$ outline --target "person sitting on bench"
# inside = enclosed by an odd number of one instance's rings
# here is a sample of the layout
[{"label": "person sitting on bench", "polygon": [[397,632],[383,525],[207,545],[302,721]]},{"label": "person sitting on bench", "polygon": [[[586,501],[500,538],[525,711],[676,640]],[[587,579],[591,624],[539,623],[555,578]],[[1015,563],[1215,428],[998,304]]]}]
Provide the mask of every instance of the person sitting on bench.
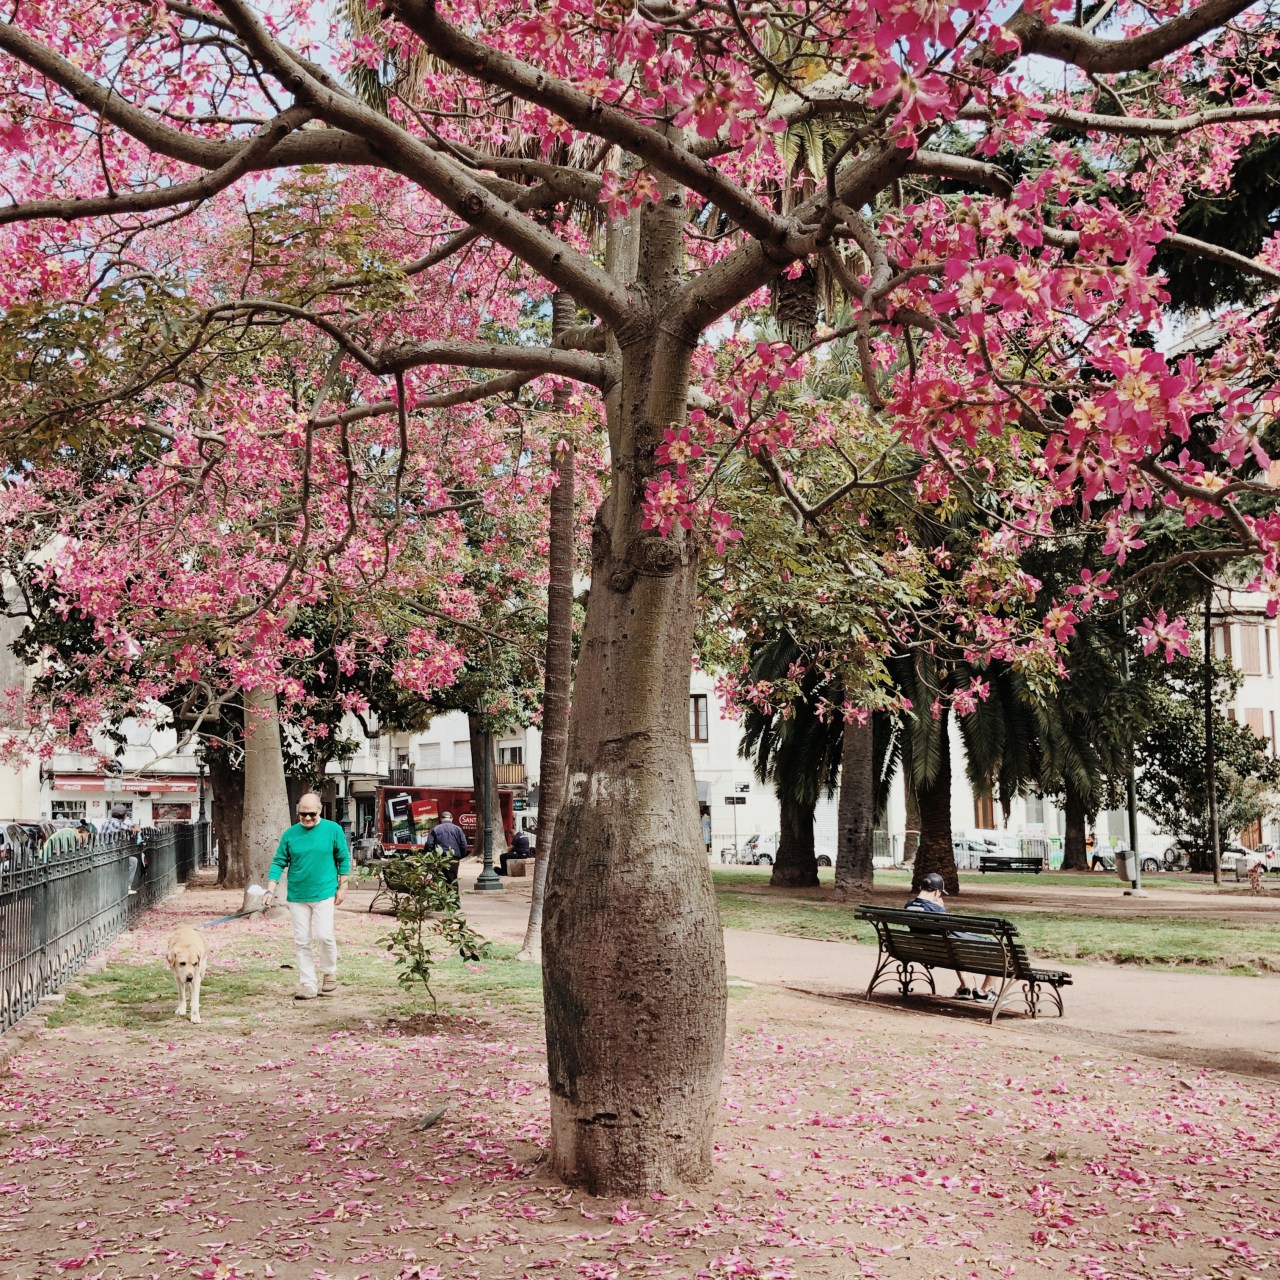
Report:
[{"label": "person sitting on bench", "polygon": [[511,847],[500,856],[497,874],[502,875],[508,875],[507,863],[513,859],[524,859],[532,856],[528,836],[524,831],[517,831],[511,841]]},{"label": "person sitting on bench", "polygon": [[[941,900],[945,892],[945,883],[941,875],[935,872],[926,874],[922,879],[918,894],[905,904],[905,909],[936,913],[946,913],[947,909]],[[980,989],[974,981],[967,981],[963,972],[956,971],[960,986],[956,993],[956,999],[971,999],[978,1002],[992,1004],[997,1000],[995,992],[989,990],[995,979],[990,975],[984,975]],[[959,933],[955,937],[987,941],[978,935]]]}]

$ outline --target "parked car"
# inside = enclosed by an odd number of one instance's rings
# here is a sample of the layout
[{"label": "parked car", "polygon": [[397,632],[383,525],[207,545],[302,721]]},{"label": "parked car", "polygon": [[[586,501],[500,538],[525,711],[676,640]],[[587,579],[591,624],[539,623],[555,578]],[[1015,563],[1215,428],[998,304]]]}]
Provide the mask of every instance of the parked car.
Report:
[{"label": "parked car", "polygon": [[[1178,838],[1164,850],[1162,855],[1163,869],[1173,871],[1184,871],[1190,869],[1193,859],[1200,848],[1197,843],[1187,838]],[[1221,865],[1224,870],[1232,872],[1235,868],[1235,860],[1239,857],[1247,856],[1251,851],[1235,841],[1226,840],[1221,843]]]},{"label": "parked car", "polygon": [[742,860],[748,864],[772,866],[776,859],[778,840],[778,833],[757,833],[748,838],[743,847]]},{"label": "parked car", "polygon": [[1224,847],[1223,862],[1223,872],[1233,872],[1238,880],[1244,880],[1255,866],[1260,866],[1264,871],[1280,874],[1280,848],[1272,844],[1264,844],[1251,851],[1242,850],[1230,854]]}]

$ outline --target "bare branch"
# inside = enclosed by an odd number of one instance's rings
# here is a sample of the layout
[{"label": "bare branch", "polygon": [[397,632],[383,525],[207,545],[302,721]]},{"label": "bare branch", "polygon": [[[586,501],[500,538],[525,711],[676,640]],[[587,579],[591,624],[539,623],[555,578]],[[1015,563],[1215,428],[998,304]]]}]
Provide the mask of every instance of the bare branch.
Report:
[{"label": "bare branch", "polygon": [[[1037,104],[1037,112],[1049,122],[1090,132],[1099,132],[1124,136],[1181,136],[1206,127],[1260,121],[1280,121],[1280,105],[1274,104],[1208,109],[1178,117],[1144,117],[1108,115]],[[997,118],[998,113],[987,107],[968,107],[960,113],[960,119],[991,121]]]}]

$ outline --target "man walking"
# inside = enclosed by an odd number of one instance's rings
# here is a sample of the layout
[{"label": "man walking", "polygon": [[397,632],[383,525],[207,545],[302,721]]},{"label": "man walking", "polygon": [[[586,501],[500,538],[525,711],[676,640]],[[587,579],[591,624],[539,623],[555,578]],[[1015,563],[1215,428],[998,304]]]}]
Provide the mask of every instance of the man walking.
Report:
[{"label": "man walking", "polygon": [[465,832],[453,822],[451,812],[446,810],[441,814],[441,819],[429,834],[426,843],[427,849],[437,849],[451,854],[451,861],[445,872],[447,883],[457,884],[459,862],[469,853],[469,845]]},{"label": "man walking", "polygon": [[[350,853],[342,827],[321,817],[321,798],[308,792],[298,800],[298,822],[283,832],[268,874],[267,891],[263,899],[264,910],[273,904],[280,877],[288,871],[287,896],[295,945],[299,984],[295,997],[301,1001],[336,992],[337,949],[334,928],[334,910],[344,899],[350,871]],[[317,983],[317,951],[320,975]]]}]

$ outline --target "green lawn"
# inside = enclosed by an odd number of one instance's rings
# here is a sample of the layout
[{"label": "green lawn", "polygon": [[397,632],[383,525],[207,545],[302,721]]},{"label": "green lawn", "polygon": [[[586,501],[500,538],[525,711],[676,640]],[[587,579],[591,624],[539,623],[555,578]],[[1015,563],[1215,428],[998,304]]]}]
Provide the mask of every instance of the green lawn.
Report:
[{"label": "green lawn", "polygon": [[[1172,967],[1210,968],[1244,974],[1280,973],[1280,921],[1248,924],[1151,916],[1002,911],[1001,915],[1015,922],[1034,956],[1047,960],[1079,960]],[[713,869],[724,927],[826,940],[874,943],[873,930],[855,920],[852,907],[828,901],[823,890],[771,893],[767,888],[768,870],[749,868]],[[877,884],[908,886],[908,874],[902,871],[876,872]],[[1043,875],[1038,883],[1080,886],[1085,877],[1065,875]],[[1026,877],[1005,875],[985,877],[989,881],[1024,881]],[[822,872],[823,884],[829,883],[831,871]]]}]

